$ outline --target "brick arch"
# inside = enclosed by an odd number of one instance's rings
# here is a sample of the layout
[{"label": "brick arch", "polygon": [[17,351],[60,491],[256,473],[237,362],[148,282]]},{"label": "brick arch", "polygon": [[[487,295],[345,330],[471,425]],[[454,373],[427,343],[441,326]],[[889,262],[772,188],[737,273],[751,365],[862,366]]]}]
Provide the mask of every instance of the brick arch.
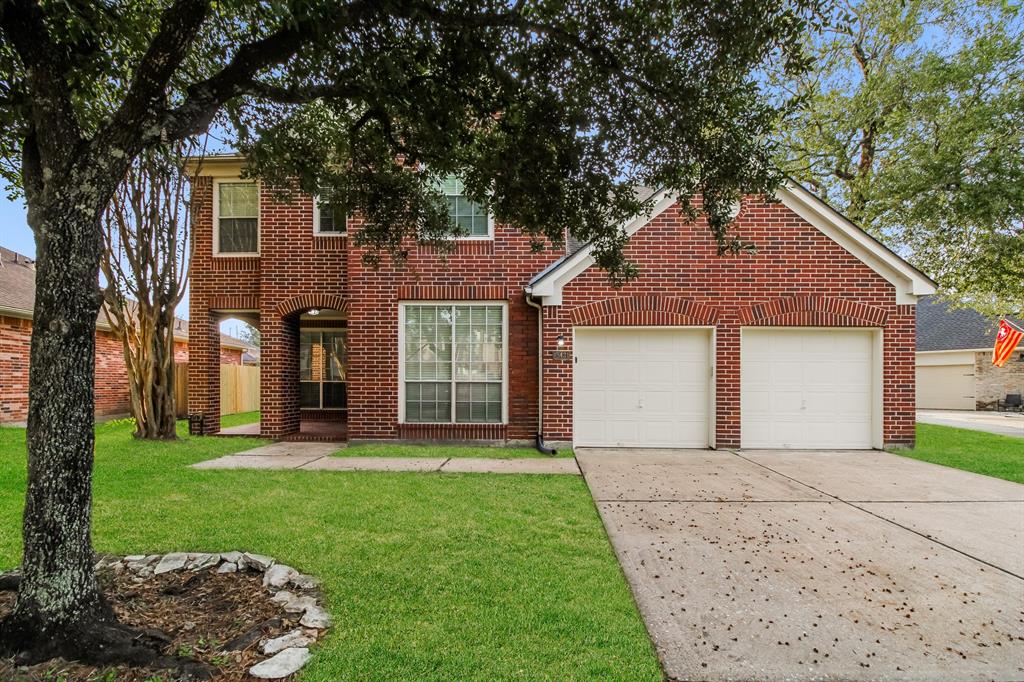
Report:
[{"label": "brick arch", "polygon": [[319,293],[310,293],[297,296],[284,300],[276,306],[276,312],[283,318],[312,308],[321,309],[327,309],[347,312],[348,302],[347,298],[335,294]]},{"label": "brick arch", "polygon": [[746,325],[761,326],[884,326],[887,320],[888,313],[885,309],[841,298],[808,295],[804,296],[783,297],[745,307],[740,310],[741,323]]},{"label": "brick arch", "polygon": [[577,307],[569,311],[574,326],[629,326],[640,325],[671,326],[714,325],[718,318],[718,310],[685,298],[679,298],[656,295],[644,295],[642,296],[623,296],[608,298]]}]

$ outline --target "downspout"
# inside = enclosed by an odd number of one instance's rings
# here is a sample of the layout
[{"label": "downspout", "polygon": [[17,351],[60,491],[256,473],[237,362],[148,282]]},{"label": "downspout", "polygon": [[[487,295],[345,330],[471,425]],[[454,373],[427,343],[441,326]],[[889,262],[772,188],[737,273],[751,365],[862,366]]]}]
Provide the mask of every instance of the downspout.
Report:
[{"label": "downspout", "polygon": [[533,299],[530,288],[526,288],[524,296],[526,303],[537,310],[538,318],[538,393],[538,422],[535,440],[535,448],[541,453],[551,456],[557,455],[557,449],[544,445],[543,431],[543,307]]}]

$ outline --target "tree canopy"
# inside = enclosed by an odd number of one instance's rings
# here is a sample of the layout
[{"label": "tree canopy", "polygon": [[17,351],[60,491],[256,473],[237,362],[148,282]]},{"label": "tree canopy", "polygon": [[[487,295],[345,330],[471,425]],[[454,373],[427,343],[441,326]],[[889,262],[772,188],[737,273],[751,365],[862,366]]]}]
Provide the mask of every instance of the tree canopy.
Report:
[{"label": "tree canopy", "polygon": [[695,3],[583,1],[574,2],[374,0],[252,3],[184,0],[151,2],[61,3],[3,2],[4,45],[0,56],[4,84],[0,149],[8,182],[31,190],[22,165],[36,157],[60,158],[70,151],[48,146],[69,135],[84,145],[126,155],[203,131],[216,119],[237,132],[240,145],[253,158],[253,172],[281,185],[296,177],[305,191],[329,190],[340,204],[360,207],[370,223],[359,239],[373,251],[399,255],[402,238],[441,242],[454,231],[434,186],[451,172],[461,172],[469,193],[540,241],[560,242],[567,229],[579,239],[596,240],[598,262],[619,278],[635,272],[620,254],[624,239],[616,225],[637,212],[636,185],[674,188],[684,197],[700,194],[724,251],[740,247],[727,233],[728,208],[739,192],[769,190],[779,179],[770,162],[769,134],[781,108],[766,98],[760,73],[769,65],[795,72],[804,66],[799,40],[814,15],[815,0]]},{"label": "tree canopy", "polygon": [[36,294],[31,356],[23,574],[14,610],[0,626],[0,647],[29,660],[53,657],[145,661],[157,656],[142,633],[118,624],[94,577],[90,531],[95,323],[102,296],[97,282],[104,245],[100,218],[137,157],[207,131],[214,122],[233,128],[253,161],[252,170],[271,185],[327,192],[332,200],[360,210],[368,222],[357,238],[372,259],[387,253],[400,259],[404,243],[442,241],[455,232],[435,185],[442,175],[459,172],[471,197],[488,203],[497,218],[521,227],[537,243],[562,241],[565,231],[594,242],[596,259],[618,282],[636,273],[624,256],[620,223],[641,208],[633,189],[640,184],[675,190],[684,202],[698,195],[723,253],[745,247],[727,228],[732,202],[740,192],[770,191],[781,178],[772,168],[770,134],[784,105],[768,97],[764,74],[770,68],[794,73],[805,67],[801,36],[815,19],[818,0],[714,0],[704,3],[671,3],[660,0],[267,0],[109,0],[91,3],[56,0],[0,0],[0,170],[13,188],[24,192],[37,245]]},{"label": "tree canopy", "polygon": [[1024,22],[1018,6],[983,0],[913,0],[897,3],[880,0],[861,0],[840,5],[826,30],[807,42],[813,68],[794,78],[776,80],[788,96],[802,98],[803,104],[783,125],[779,162],[794,176],[810,184],[851,217],[934,277],[947,297],[996,314],[1024,311]]}]

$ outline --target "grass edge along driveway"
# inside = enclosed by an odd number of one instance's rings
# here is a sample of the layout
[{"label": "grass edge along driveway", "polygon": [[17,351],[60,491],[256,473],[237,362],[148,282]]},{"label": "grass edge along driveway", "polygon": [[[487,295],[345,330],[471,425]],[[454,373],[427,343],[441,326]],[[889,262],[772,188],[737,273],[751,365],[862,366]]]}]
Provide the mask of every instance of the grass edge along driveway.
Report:
[{"label": "grass edge along driveway", "polygon": [[[116,553],[247,550],[265,553],[320,578],[335,624],[302,674],[302,680],[372,679],[563,679],[660,680],[662,673],[583,480],[579,477],[358,472],[205,471],[189,469],[186,465],[260,444],[256,439],[182,437],[177,443],[143,443],[132,440],[130,425],[119,422],[98,426],[94,483],[94,542],[98,551]],[[0,436],[0,571],[14,567],[20,558],[20,526],[25,480],[24,429],[2,428]]]},{"label": "grass edge along driveway", "polygon": [[914,450],[898,449],[891,450],[894,454],[1024,484],[1024,442],[1019,438],[953,427],[918,423],[916,428],[917,440]]}]

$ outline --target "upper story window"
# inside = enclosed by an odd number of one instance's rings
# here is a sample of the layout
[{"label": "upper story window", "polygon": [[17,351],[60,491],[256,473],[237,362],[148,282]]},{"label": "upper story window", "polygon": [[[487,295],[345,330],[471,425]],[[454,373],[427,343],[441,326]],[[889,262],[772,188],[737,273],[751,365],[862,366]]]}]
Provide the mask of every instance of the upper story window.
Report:
[{"label": "upper story window", "polygon": [[259,189],[257,183],[252,181],[218,181],[215,187],[215,249],[218,254],[246,255],[254,255],[259,253]]},{"label": "upper story window", "polygon": [[345,235],[347,231],[347,212],[341,207],[315,196],[314,201],[314,233],[320,235]]},{"label": "upper story window", "polygon": [[484,207],[466,197],[463,182],[453,175],[448,175],[441,184],[442,191],[447,199],[450,219],[463,229],[466,238],[491,238],[493,229],[493,223]]}]

